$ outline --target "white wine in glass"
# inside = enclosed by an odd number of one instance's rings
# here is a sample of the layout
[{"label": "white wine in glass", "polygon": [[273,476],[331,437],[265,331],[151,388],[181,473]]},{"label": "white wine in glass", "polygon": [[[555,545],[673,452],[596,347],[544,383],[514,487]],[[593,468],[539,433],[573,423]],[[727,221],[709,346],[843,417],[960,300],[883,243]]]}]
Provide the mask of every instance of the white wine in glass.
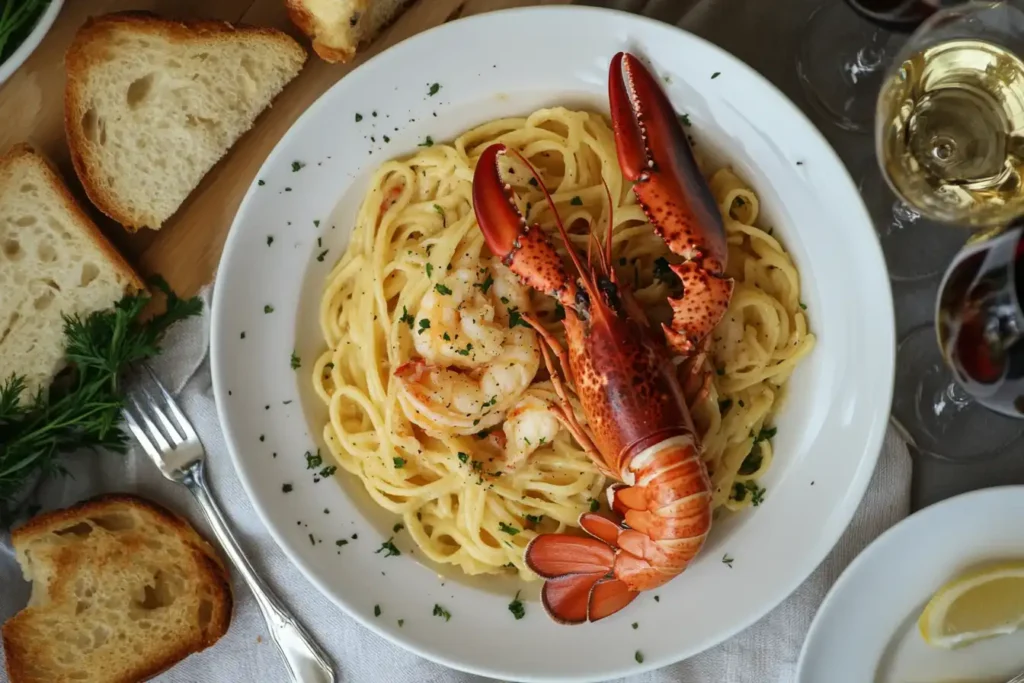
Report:
[{"label": "white wine in glass", "polygon": [[1021,175],[1024,170],[1024,63],[1018,55],[1024,47],[1024,12],[1004,2],[970,3],[933,15],[907,43],[882,86],[876,119],[878,152],[882,169],[896,194],[928,218],[973,227],[985,227],[1004,224],[1024,213],[1024,192]]}]

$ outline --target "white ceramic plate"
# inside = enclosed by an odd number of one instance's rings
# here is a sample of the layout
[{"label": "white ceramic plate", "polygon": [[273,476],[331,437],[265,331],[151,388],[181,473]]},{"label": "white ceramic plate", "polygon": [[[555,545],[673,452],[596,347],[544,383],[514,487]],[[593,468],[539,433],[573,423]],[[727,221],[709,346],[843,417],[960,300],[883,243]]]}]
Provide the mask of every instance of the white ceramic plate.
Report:
[{"label": "white ceramic plate", "polygon": [[989,561],[1024,560],[1024,486],[983,489],[956,497],[919,511],[879,537],[850,565],[830,591],[814,619],[799,661],[797,683],[936,683],[1005,681],[1024,670],[1024,631],[950,651],[929,648],[919,634],[916,623],[926,603],[938,588],[964,571]]},{"label": "white ceramic plate", "polygon": [[23,64],[39,45],[54,23],[62,7],[64,0],[50,0],[50,4],[37,20],[35,26],[26,38],[8,58],[0,63],[0,86]]},{"label": "white ceramic plate", "polygon": [[[876,463],[891,401],[894,345],[892,302],[884,262],[866,211],[844,167],[819,133],[784,96],[743,63],[709,43],[669,26],[627,14],[581,8],[538,8],[487,14],[447,24],[399,44],[349,74],[305,112],[268,158],[241,205],[222,257],[213,304],[212,361],[217,408],[241,478],[262,518],[284,550],[320,590],[368,628],[427,658],[467,671],[514,680],[596,680],[662,667],[715,645],[756,621],[796,588],[833,546],[857,507]],[[565,628],[550,621],[530,589],[524,619],[516,621],[507,608],[518,586],[503,581],[475,582],[440,578],[410,553],[412,543],[348,476],[314,483],[302,454],[319,446],[326,413],[313,393],[308,369],[324,347],[316,319],[324,278],[343,250],[371,171],[389,157],[411,153],[426,136],[445,141],[475,124],[552,105],[591,106],[607,112],[606,82],[609,59],[622,48],[650,57],[676,107],[690,115],[698,142],[731,162],[759,191],[765,214],[793,254],[803,276],[804,298],[819,345],[794,373],[787,406],[778,419],[777,460],[764,484],[768,493],[761,507],[717,524],[701,557],[683,576],[599,624]],[[403,553],[399,558],[374,553],[390,536]],[[435,603],[451,612],[449,623],[431,615]],[[500,38],[530,36],[530,48]],[[293,349],[302,360],[298,372],[289,367]],[[731,567],[721,561],[726,552],[735,559]]]}]

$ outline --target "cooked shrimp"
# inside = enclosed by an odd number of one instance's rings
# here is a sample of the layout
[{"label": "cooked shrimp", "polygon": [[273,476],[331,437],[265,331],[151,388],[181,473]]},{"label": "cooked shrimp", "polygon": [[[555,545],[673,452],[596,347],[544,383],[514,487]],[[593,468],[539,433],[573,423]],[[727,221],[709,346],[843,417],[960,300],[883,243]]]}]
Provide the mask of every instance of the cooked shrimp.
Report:
[{"label": "cooked shrimp", "polygon": [[540,354],[534,330],[518,317],[519,312],[528,310],[529,300],[526,291],[506,267],[493,260],[478,268],[460,268],[448,274],[423,297],[413,326],[414,347],[420,357],[401,365],[395,372],[399,387],[399,400],[408,419],[426,430],[448,434],[471,434],[498,424],[530,384],[539,368]]},{"label": "cooked shrimp", "polygon": [[505,470],[512,471],[524,463],[534,451],[546,444],[553,442],[562,426],[548,402],[531,394],[527,394],[508,412],[503,426],[506,459]]}]

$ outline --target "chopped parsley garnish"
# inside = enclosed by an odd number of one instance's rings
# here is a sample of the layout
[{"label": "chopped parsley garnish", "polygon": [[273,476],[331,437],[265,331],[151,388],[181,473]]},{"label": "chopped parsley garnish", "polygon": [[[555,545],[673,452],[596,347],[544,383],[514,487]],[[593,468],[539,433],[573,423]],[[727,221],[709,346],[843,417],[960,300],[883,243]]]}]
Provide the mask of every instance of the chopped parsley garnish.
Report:
[{"label": "chopped parsley garnish", "polygon": [[303,168],[306,164],[302,162],[298,161],[293,161],[291,165],[292,172],[297,172]]},{"label": "chopped parsley garnish", "polygon": [[312,221],[315,227],[319,227],[320,225],[320,220],[316,219]]},{"label": "chopped parsley garnish", "polygon": [[413,326],[415,321],[414,317],[408,313],[407,308],[403,305],[403,314],[399,321],[400,322],[408,324],[410,330]]},{"label": "chopped parsley garnish", "polygon": [[446,225],[446,218],[444,210],[441,206],[437,204],[433,204],[433,210],[440,215],[442,219],[443,225]]},{"label": "chopped parsley garnish", "polygon": [[326,255],[329,251],[329,249],[325,249],[317,255],[317,261],[319,262],[323,262]]},{"label": "chopped parsley garnish", "polygon": [[597,512],[600,508],[600,504],[598,500],[592,498],[590,501],[590,512]]},{"label": "chopped parsley garnish", "polygon": [[444,284],[438,283],[435,286],[435,290],[442,295],[452,295],[452,290]]},{"label": "chopped parsley garnish", "polygon": [[427,135],[425,138],[424,142],[418,144],[418,146],[426,147],[430,147],[434,145],[434,142],[431,136]]},{"label": "chopped parsley garnish", "polygon": [[292,492],[293,488],[293,484],[284,484],[282,487],[282,492],[284,493],[288,493]]},{"label": "chopped parsley garnish", "polygon": [[304,453],[307,463],[307,469],[316,469],[322,466],[323,459],[318,448],[315,454],[308,451]]},{"label": "chopped parsley garnish", "polygon": [[570,204],[574,206],[580,206],[584,203],[583,202],[580,196],[575,196],[571,199]]},{"label": "chopped parsley garnish", "polygon": [[722,563],[726,565],[731,569],[733,565],[734,558],[731,557],[727,554],[725,554],[722,559]]},{"label": "chopped parsley garnish", "polygon": [[398,533],[404,529],[404,525],[401,523],[396,523],[393,527],[393,533]]},{"label": "chopped parsley garnish", "polygon": [[355,122],[359,122],[362,121],[363,117],[362,114],[358,113],[356,113],[355,116]]},{"label": "chopped parsley garnish", "polygon": [[[336,473],[337,467],[332,465],[324,468],[317,474],[321,478],[328,478],[332,476]],[[314,484],[320,480],[315,478],[314,478]]]},{"label": "chopped parsley garnish", "polygon": [[268,234],[266,242],[267,246],[273,245],[272,244],[274,240],[274,237]]},{"label": "chopped parsley garnish", "polygon": [[395,468],[403,468],[406,462],[403,458],[399,457],[393,457],[393,461]]},{"label": "chopped parsley garnish", "polygon": [[284,190],[286,192],[291,192],[292,190],[292,188],[290,187],[285,187]]},{"label": "chopped parsley garnish", "polygon": [[435,616],[443,618],[446,622],[450,621],[451,615],[446,609],[442,608],[439,604],[435,604],[432,614]]},{"label": "chopped parsley garnish", "polygon": [[299,369],[301,366],[301,361],[298,355],[293,351],[291,355],[290,361],[290,365],[292,369]]},{"label": "chopped parsley garnish", "polygon": [[644,661],[644,657],[641,651],[637,650],[635,653],[635,659],[637,662],[642,664]]},{"label": "chopped parsley garnish", "polygon": [[745,501],[748,491],[751,495],[751,504],[756,507],[760,505],[763,501],[767,489],[760,487],[754,480],[749,480],[742,482],[735,482],[733,485],[732,498],[738,502]]},{"label": "chopped parsley garnish", "polygon": [[721,72],[717,72],[717,71],[711,75],[711,79],[714,79],[720,76],[721,74]]},{"label": "chopped parsley garnish", "polygon": [[272,313],[274,310],[273,306],[272,306],[268,304],[264,306],[264,313],[267,314]]},{"label": "chopped parsley garnish", "polygon": [[397,556],[401,555],[400,551],[393,543],[391,538],[383,543],[379,549],[375,551],[375,555],[385,551],[384,557]]},{"label": "chopped parsley garnish", "polygon": [[401,628],[404,624],[404,619],[398,619],[397,622],[399,627]]},{"label": "chopped parsley garnish", "polygon": [[382,137],[385,143],[389,143],[390,142],[390,138],[387,135],[383,135]]},{"label": "chopped parsley garnish", "polygon": [[475,470],[479,471],[482,467],[482,463],[479,461],[474,460],[472,464],[472,468]]},{"label": "chopped parsley garnish", "polygon": [[261,179],[257,181],[258,185],[259,186],[263,186],[265,185],[265,181]]},{"label": "chopped parsley garnish", "polygon": [[807,306],[802,302],[800,302],[799,305],[801,309],[806,310],[807,310]]},{"label": "chopped parsley garnish", "polygon": [[430,85],[428,93],[429,96],[432,96],[438,93],[442,86],[438,83],[434,83]]},{"label": "chopped parsley garnish", "polygon": [[748,486],[752,493],[752,497],[751,501],[752,505],[756,507],[760,505],[763,501],[766,489],[757,485],[756,483],[748,482]]},{"label": "chopped parsley garnish", "polygon": [[473,347],[472,343],[468,343],[465,349],[460,349],[455,351],[460,355],[466,356],[468,357]]},{"label": "chopped parsley garnish", "polygon": [[426,330],[430,328],[430,321],[424,318],[419,320],[419,328],[418,333],[421,334]]},{"label": "chopped parsley garnish", "polygon": [[480,288],[483,293],[487,295],[487,293],[494,282],[492,275],[489,272],[487,276],[483,283],[477,283],[473,286]]},{"label": "chopped parsley garnish", "polygon": [[450,337],[449,333],[445,332],[443,335],[443,339],[446,341],[451,341],[451,337]]},{"label": "chopped parsley garnish", "polygon": [[638,629],[638,622],[633,622],[631,625],[634,630]]},{"label": "chopped parsley garnish", "polygon": [[536,515],[526,514],[525,519],[530,522],[536,524],[540,523],[543,519],[543,515]]},{"label": "chopped parsley garnish", "polygon": [[425,271],[429,279],[432,275],[433,268],[433,264],[429,262],[425,264]]},{"label": "chopped parsley garnish", "polygon": [[521,315],[516,307],[511,307],[508,309],[509,315],[509,323],[508,321],[509,330],[517,326],[521,326],[527,328],[532,328]]},{"label": "chopped parsley garnish", "polygon": [[515,618],[517,620],[522,619],[525,615],[525,609],[522,602],[518,599],[521,591],[518,590],[513,601],[509,603],[508,608]]},{"label": "chopped parsley garnish", "polygon": [[340,539],[335,542],[337,547],[342,547],[348,544],[348,540],[342,539]]},{"label": "chopped parsley garnish", "polygon": [[457,456],[460,461],[460,462],[464,463],[468,462],[469,457],[467,453],[463,452],[458,452]]},{"label": "chopped parsley garnish", "polygon": [[682,114],[678,117],[683,126],[690,126],[692,125],[688,114]]},{"label": "chopped parsley garnish", "polygon": [[311,545],[315,545],[316,541],[312,533],[307,534],[311,544]]},{"label": "chopped parsley garnish", "polygon": [[487,438],[489,434],[489,430],[485,429],[486,430],[482,430],[476,434],[477,438],[482,440]]},{"label": "chopped parsley garnish", "polygon": [[507,534],[511,535],[515,535],[520,533],[520,529],[508,525],[503,522],[499,522],[499,530]]},{"label": "chopped parsley garnish", "polygon": [[381,614],[381,609],[379,605],[379,604],[374,606],[374,616],[378,618]]},{"label": "chopped parsley garnish", "polygon": [[656,602],[660,602],[660,596],[656,595],[655,594],[654,599]]}]

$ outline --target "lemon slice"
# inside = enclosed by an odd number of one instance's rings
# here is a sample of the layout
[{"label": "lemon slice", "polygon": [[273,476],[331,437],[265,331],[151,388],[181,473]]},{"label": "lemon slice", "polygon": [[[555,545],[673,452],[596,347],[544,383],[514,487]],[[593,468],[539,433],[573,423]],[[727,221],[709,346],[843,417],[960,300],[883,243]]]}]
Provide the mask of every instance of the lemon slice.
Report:
[{"label": "lemon slice", "polygon": [[927,605],[918,621],[919,629],[926,643],[934,647],[950,649],[995,636],[1009,634],[1024,626],[1024,560],[986,567],[967,573],[949,582],[937,591]]}]

